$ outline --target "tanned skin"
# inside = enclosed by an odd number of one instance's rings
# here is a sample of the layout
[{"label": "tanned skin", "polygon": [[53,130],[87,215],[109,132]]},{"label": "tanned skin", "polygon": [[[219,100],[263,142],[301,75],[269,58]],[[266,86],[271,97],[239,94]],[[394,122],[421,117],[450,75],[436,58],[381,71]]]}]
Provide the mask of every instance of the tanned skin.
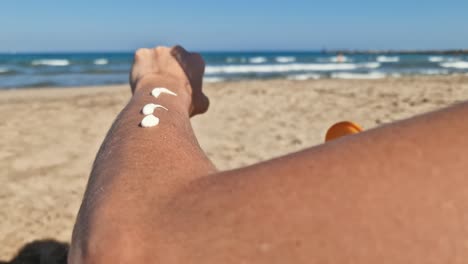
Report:
[{"label": "tanned skin", "polygon": [[[371,130],[279,158],[237,170],[219,172],[201,150],[190,124],[190,117],[205,112],[209,103],[202,91],[204,63],[199,54],[186,52],[182,47],[159,47],[154,49],[141,49],[136,52],[130,79],[133,95],[112,126],[96,158],[73,234],[69,257],[69,264],[94,263],[256,263],[358,263],[367,264],[426,263],[465,263],[468,258],[468,139],[468,103]],[[146,103],[159,103],[170,110],[157,109],[155,113],[162,120],[157,127],[143,129],[138,125],[142,118],[141,109]],[[179,96],[162,95],[158,100],[149,95],[152,87],[167,87]]]}]

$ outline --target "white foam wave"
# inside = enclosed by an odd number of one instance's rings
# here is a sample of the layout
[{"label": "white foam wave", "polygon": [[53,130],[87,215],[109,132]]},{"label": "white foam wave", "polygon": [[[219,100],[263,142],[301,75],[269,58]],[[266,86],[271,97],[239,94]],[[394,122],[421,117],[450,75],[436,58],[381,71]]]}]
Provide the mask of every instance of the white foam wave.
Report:
[{"label": "white foam wave", "polygon": [[324,71],[347,70],[353,70],[357,69],[364,68],[372,69],[380,67],[380,63],[374,62],[372,63],[363,63],[359,64],[345,63],[312,64],[300,64],[298,63],[294,64],[280,65],[276,64],[260,65],[238,65],[216,66],[209,66],[205,69],[207,74],[218,74],[222,73],[231,74],[262,73],[276,73],[289,72],[312,71]]},{"label": "white foam wave", "polygon": [[103,58],[101,59],[96,59],[94,62],[95,65],[104,65],[108,64],[108,60],[107,59],[103,59]]},{"label": "white foam wave", "polygon": [[378,56],[376,60],[378,61],[376,62],[386,63],[390,63],[399,62],[400,60],[400,58],[396,56],[392,57],[386,56]]},{"label": "white foam wave", "polygon": [[321,62],[325,62],[342,63],[348,63],[353,61],[348,57],[342,55],[340,56],[335,56],[327,58],[319,58],[318,61]]},{"label": "white foam wave", "polygon": [[362,73],[350,73],[345,72],[341,73],[334,73],[330,76],[333,78],[340,79],[381,79],[386,77],[386,75],[382,73],[378,72]]},{"label": "white foam wave", "polygon": [[254,58],[250,58],[249,61],[250,63],[257,64],[263,63],[267,62],[267,59],[264,57],[252,57]]},{"label": "white foam wave", "polygon": [[460,59],[455,57],[451,57],[435,56],[430,56],[429,58],[428,56],[428,61],[433,62],[455,62],[460,61]]},{"label": "white foam wave", "polygon": [[238,60],[234,57],[228,57],[227,59],[226,57],[226,62],[229,63],[233,63],[237,61]]},{"label": "white foam wave", "polygon": [[224,78],[216,77],[204,77],[204,82],[207,83],[211,83],[222,82],[226,80]]},{"label": "white foam wave", "polygon": [[275,60],[279,63],[288,63],[295,62],[296,60],[296,58],[291,56],[292,57],[282,56],[278,56],[280,57],[276,57]]},{"label": "white foam wave", "polygon": [[296,75],[290,75],[286,78],[289,80],[293,80],[302,81],[312,79],[316,80],[321,78],[321,75],[317,74],[298,74]]},{"label": "white foam wave", "polygon": [[0,67],[0,73],[6,73],[10,71],[8,68],[6,68]]},{"label": "white foam wave", "polygon": [[227,57],[225,60],[226,63],[234,64],[235,63],[245,63],[247,62],[247,58],[243,57]]},{"label": "white foam wave", "polygon": [[468,62],[466,61],[456,61],[454,62],[450,62],[440,63],[440,66],[446,68],[464,69],[468,69]]},{"label": "white foam wave", "polygon": [[34,66],[38,66],[42,65],[47,66],[67,66],[71,63],[68,60],[64,59],[42,59],[40,60],[35,60],[30,63]]},{"label": "white foam wave", "polygon": [[444,57],[440,56],[430,56],[428,59],[428,61],[433,62],[440,62],[444,61]]}]

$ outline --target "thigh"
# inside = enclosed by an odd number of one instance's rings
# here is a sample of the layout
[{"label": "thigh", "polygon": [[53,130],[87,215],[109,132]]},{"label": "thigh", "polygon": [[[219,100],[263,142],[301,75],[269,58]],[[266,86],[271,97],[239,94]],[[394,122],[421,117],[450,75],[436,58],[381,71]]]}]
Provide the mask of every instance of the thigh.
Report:
[{"label": "thigh", "polygon": [[468,236],[463,219],[468,211],[468,181],[465,176],[468,159],[464,153],[468,145],[468,140],[462,133],[468,129],[468,123],[459,122],[468,114],[467,107],[463,105],[458,107],[409,120],[242,169],[227,172],[199,179],[175,196],[167,206],[159,224],[171,255],[205,263],[213,263],[221,261],[225,263],[279,263],[290,262],[301,263],[348,262],[371,263],[393,263],[431,261],[450,261],[454,254],[462,254]]}]

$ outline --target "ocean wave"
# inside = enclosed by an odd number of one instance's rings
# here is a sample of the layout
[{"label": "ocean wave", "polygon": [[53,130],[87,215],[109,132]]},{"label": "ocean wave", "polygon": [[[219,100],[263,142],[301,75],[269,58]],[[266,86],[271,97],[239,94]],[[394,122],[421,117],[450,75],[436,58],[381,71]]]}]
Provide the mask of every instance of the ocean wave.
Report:
[{"label": "ocean wave", "polygon": [[254,58],[250,58],[249,61],[250,63],[257,64],[263,63],[267,62],[267,58],[263,57],[252,57]]},{"label": "ocean wave", "polygon": [[5,76],[16,75],[20,73],[19,71],[5,67],[0,67],[0,76]]},{"label": "ocean wave", "polygon": [[466,61],[456,61],[454,62],[450,62],[440,63],[440,66],[446,68],[464,69],[468,69],[468,62]]},{"label": "ocean wave", "polygon": [[237,58],[233,57],[229,57],[224,60],[228,63],[233,63],[237,62]]},{"label": "ocean wave", "polygon": [[333,73],[331,76],[331,78],[340,79],[381,79],[386,77],[387,76],[383,73],[378,72],[362,73],[351,73],[344,72],[340,73]]},{"label": "ocean wave", "polygon": [[97,65],[104,65],[108,64],[108,60],[103,58],[102,59],[98,59],[94,60],[94,64]]},{"label": "ocean wave", "polygon": [[206,83],[211,83],[222,82],[226,80],[224,78],[216,77],[204,77],[203,81]]},{"label": "ocean wave", "polygon": [[384,63],[390,63],[399,62],[400,60],[400,58],[396,56],[392,57],[386,56],[379,56],[376,58],[377,62]]},{"label": "ocean wave", "polygon": [[52,81],[37,81],[39,82],[35,82],[21,85],[21,87],[26,88],[34,88],[49,87],[53,87],[60,86],[60,83]]},{"label": "ocean wave", "polygon": [[441,62],[445,60],[444,57],[440,56],[430,56],[429,58],[428,56],[428,61],[433,62]]},{"label": "ocean wave", "polygon": [[431,62],[456,62],[460,61],[460,59],[455,57],[451,57],[435,56],[430,56],[429,58],[428,56],[428,61]]},{"label": "ocean wave", "polygon": [[372,69],[380,67],[380,63],[363,63],[359,64],[345,63],[312,64],[295,64],[279,65],[275,64],[263,65],[238,65],[216,66],[209,66],[205,69],[207,74],[218,74],[222,73],[229,74],[236,74],[259,73],[274,73],[289,72],[312,71],[324,71],[347,70],[353,70],[357,69],[364,68]]},{"label": "ocean wave", "polygon": [[225,62],[230,64],[237,63],[246,63],[247,61],[248,60],[244,57],[227,57],[225,60]]},{"label": "ocean wave", "polygon": [[293,80],[302,81],[312,79],[316,80],[321,78],[321,75],[317,74],[298,74],[294,75],[291,75],[287,76],[288,81],[289,80]]},{"label": "ocean wave", "polygon": [[66,66],[70,65],[70,62],[68,60],[64,59],[42,59],[40,60],[36,60],[32,61],[31,65],[36,66]]},{"label": "ocean wave", "polygon": [[296,60],[296,58],[291,56],[292,57],[282,56],[278,56],[280,57],[276,57],[275,60],[279,63],[288,63],[295,62]]},{"label": "ocean wave", "polygon": [[348,58],[350,57],[342,56],[332,56],[334,57],[324,58],[319,58],[318,61],[320,62],[324,62],[341,63],[347,63],[352,62],[352,59]]},{"label": "ocean wave", "polygon": [[128,70],[118,70],[102,68],[90,68],[82,71],[79,73],[88,74],[96,75],[105,74],[123,74],[128,73]]}]

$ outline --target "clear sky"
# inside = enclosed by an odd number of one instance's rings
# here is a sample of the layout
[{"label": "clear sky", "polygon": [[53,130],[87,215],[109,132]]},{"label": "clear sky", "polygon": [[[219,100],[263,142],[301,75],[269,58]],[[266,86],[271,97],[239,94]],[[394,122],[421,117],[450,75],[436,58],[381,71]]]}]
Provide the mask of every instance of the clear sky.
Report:
[{"label": "clear sky", "polygon": [[0,52],[52,51],[128,51],[144,46],[181,44],[193,50],[205,51],[212,50],[309,50],[345,48],[356,49],[443,49],[468,48],[468,0],[364,0],[360,1],[346,0],[235,0],[229,1],[217,0],[163,1],[153,0],[0,0]]}]

